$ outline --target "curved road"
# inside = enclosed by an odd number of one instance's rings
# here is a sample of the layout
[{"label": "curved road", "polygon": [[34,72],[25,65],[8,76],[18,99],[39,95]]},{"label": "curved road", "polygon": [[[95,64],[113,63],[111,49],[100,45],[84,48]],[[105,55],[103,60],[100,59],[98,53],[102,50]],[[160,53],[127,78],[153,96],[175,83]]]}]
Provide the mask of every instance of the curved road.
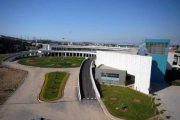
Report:
[{"label": "curved road", "polygon": [[18,58],[20,58],[25,55],[28,56],[29,56],[30,53],[36,53],[36,54],[39,52],[35,51],[21,51],[23,52],[15,53],[14,53],[10,55],[4,59],[4,62],[12,62],[16,60]]},{"label": "curved road", "polygon": [[95,93],[93,88],[90,76],[90,68],[91,62],[94,60],[92,59],[89,59],[85,60],[81,68],[80,73],[80,85],[81,89],[80,87],[82,99],[89,99],[93,100],[91,99],[96,99]]}]

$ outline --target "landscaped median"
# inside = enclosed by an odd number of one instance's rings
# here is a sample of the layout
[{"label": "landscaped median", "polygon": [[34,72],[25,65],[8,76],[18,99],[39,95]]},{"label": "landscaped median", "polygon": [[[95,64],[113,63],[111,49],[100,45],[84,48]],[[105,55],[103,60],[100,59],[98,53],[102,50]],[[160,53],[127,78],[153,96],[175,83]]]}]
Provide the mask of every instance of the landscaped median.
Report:
[{"label": "landscaped median", "polygon": [[65,72],[50,72],[52,73],[47,73],[45,76],[45,80],[39,96],[39,99],[42,101],[49,102],[57,100],[63,97],[64,90],[67,79],[68,79],[69,73]]},{"label": "landscaped median", "polygon": [[120,118],[130,120],[144,120],[152,117],[158,114],[158,112],[155,104],[154,103],[154,99],[153,99],[149,96],[146,95],[139,92],[126,87],[117,86],[105,85],[101,85],[102,100],[106,107],[109,112],[114,116],[118,118]]}]

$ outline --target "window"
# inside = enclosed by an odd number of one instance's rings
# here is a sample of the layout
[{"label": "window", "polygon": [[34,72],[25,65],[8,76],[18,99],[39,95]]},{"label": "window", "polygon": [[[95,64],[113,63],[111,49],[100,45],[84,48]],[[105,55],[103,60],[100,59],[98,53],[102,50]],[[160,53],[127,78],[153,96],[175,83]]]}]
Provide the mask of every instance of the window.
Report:
[{"label": "window", "polygon": [[146,43],[146,47],[149,53],[156,54],[167,54],[168,50],[168,43]]},{"label": "window", "polygon": [[119,78],[119,74],[111,73],[103,73],[102,72],[101,77],[106,77]]},{"label": "window", "polygon": [[118,84],[119,82],[119,74],[111,73],[101,73],[101,78],[102,82],[108,83],[111,84]]}]

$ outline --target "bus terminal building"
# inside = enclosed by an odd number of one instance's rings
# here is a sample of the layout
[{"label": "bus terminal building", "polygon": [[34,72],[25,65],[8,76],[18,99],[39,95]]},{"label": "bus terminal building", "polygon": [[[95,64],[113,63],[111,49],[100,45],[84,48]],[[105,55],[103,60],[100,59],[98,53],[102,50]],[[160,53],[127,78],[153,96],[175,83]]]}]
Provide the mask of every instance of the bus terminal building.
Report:
[{"label": "bus terminal building", "polygon": [[67,45],[55,45],[45,46],[46,49],[43,49],[39,51],[42,56],[74,56],[79,57],[94,58],[95,60],[95,80],[97,80],[100,84],[107,83],[105,84],[127,85],[125,84],[129,81],[128,80],[134,81],[133,88],[136,90],[146,94],[149,94],[150,90],[150,83],[152,82],[156,82],[160,84],[164,82],[165,70],[166,70],[167,56],[169,45],[170,40],[166,39],[147,39],[144,41],[146,52],[146,54],[142,55],[138,55],[138,47],[129,46],[123,47],[119,47],[97,46],[89,46]]}]

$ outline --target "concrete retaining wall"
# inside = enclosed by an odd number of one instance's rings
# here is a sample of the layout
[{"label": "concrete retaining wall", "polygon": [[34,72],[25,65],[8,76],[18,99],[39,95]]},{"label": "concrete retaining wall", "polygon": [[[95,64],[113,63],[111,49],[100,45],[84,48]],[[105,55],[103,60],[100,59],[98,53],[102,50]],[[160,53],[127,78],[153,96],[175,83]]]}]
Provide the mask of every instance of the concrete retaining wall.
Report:
[{"label": "concrete retaining wall", "polygon": [[80,82],[80,78],[79,80],[81,68],[83,64],[86,59],[84,60],[83,61],[80,66],[80,69],[78,79],[78,98],[80,102],[82,98],[81,95]]},{"label": "concrete retaining wall", "polygon": [[95,82],[92,72],[92,68],[93,60],[91,63],[90,70],[90,74],[91,80],[93,87],[94,90],[96,95],[96,98],[100,98],[101,97],[96,85]]}]

